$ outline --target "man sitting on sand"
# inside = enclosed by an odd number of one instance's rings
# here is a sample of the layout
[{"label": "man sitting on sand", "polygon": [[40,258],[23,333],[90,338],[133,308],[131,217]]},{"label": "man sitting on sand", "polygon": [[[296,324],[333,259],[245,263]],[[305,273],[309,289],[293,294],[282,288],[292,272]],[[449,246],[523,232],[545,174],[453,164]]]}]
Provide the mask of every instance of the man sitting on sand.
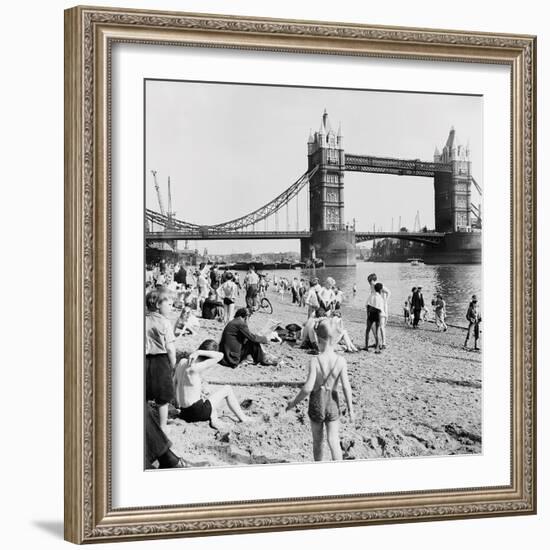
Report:
[{"label": "man sitting on sand", "polygon": [[[234,368],[238,367],[241,362],[249,355],[251,354],[254,364],[260,364],[265,366],[276,365],[277,361],[267,357],[260,344],[268,344],[268,338],[264,336],[255,334],[250,331],[247,321],[250,316],[250,310],[247,308],[240,308],[235,313],[235,317],[224,328],[221,339],[219,348],[223,354],[223,358],[220,362],[220,364]],[[270,335],[274,338],[279,338],[274,335]]]},{"label": "man sitting on sand", "polygon": [[179,417],[190,423],[194,422],[209,421],[211,428],[220,429],[221,425],[219,421],[217,411],[224,401],[240,422],[246,422],[250,420],[241,409],[231,387],[226,385],[205,399],[201,396],[201,388],[202,384],[201,375],[209,368],[219,363],[224,355],[217,351],[218,347],[217,343],[213,340],[208,339],[203,342],[197,351],[193,352],[190,356],[179,361],[174,374],[174,382],[176,393],[176,402],[180,410]]}]

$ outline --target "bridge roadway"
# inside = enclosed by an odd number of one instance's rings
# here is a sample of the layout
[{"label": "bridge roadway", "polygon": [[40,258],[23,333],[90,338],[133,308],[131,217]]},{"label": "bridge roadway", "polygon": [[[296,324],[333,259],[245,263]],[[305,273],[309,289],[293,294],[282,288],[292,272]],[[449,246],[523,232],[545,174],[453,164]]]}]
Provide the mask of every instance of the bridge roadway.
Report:
[{"label": "bridge roadway", "polygon": [[[146,232],[146,240],[154,241],[201,240],[241,240],[250,239],[254,240],[267,239],[297,239],[308,238],[312,236],[311,231],[217,231],[204,228],[199,231],[185,231],[171,230],[151,232]],[[355,232],[356,243],[377,239],[387,238],[391,238],[423,243],[433,245],[439,244],[444,237],[446,233],[430,232]]]},{"label": "bridge roadway", "polygon": [[158,241],[165,240],[240,240],[251,239],[255,240],[264,239],[296,239],[307,238],[311,236],[311,231],[220,231],[212,230],[188,231],[166,230],[167,231],[146,232],[146,240]]}]

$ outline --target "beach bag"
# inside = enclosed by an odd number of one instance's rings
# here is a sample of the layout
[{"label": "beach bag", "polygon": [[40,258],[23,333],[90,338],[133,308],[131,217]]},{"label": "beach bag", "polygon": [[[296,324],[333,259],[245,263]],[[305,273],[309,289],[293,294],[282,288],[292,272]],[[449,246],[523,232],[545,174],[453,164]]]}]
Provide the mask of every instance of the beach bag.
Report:
[{"label": "beach bag", "polygon": [[285,340],[289,341],[294,342],[300,337],[302,328],[301,326],[296,324],[297,323],[292,323],[287,325],[286,324],[285,330],[286,328],[287,334]]}]

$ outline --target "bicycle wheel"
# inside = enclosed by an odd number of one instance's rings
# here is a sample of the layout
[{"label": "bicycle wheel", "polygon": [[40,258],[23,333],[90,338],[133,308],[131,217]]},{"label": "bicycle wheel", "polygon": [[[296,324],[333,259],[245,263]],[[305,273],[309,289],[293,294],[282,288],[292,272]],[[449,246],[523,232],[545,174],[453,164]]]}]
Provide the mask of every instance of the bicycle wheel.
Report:
[{"label": "bicycle wheel", "polygon": [[268,298],[263,297],[260,303],[260,309],[263,313],[272,314],[273,312],[273,308],[271,303]]}]

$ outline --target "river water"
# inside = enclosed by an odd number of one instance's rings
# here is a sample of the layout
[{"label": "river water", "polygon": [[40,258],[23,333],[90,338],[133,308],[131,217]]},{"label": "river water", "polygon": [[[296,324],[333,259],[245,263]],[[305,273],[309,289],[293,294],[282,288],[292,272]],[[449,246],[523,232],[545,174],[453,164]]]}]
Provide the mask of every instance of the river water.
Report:
[{"label": "river water", "polygon": [[[379,281],[391,291],[389,306],[390,315],[402,315],[404,303],[410,293],[413,286],[421,286],[426,306],[431,309],[430,302],[437,292],[441,293],[447,305],[447,322],[462,326],[467,325],[465,315],[472,294],[476,294],[483,308],[481,289],[481,265],[448,264],[438,265],[423,265],[414,266],[406,263],[358,262],[355,267],[330,267],[319,269],[276,270],[269,273],[279,277],[284,276],[290,279],[294,277],[302,277],[307,280],[314,275],[320,278],[321,282],[328,276],[332,276],[344,293],[344,305],[360,312],[364,311],[369,288],[367,278],[370,273],[376,273]],[[355,283],[357,287],[357,293],[354,299],[352,290]]]}]

